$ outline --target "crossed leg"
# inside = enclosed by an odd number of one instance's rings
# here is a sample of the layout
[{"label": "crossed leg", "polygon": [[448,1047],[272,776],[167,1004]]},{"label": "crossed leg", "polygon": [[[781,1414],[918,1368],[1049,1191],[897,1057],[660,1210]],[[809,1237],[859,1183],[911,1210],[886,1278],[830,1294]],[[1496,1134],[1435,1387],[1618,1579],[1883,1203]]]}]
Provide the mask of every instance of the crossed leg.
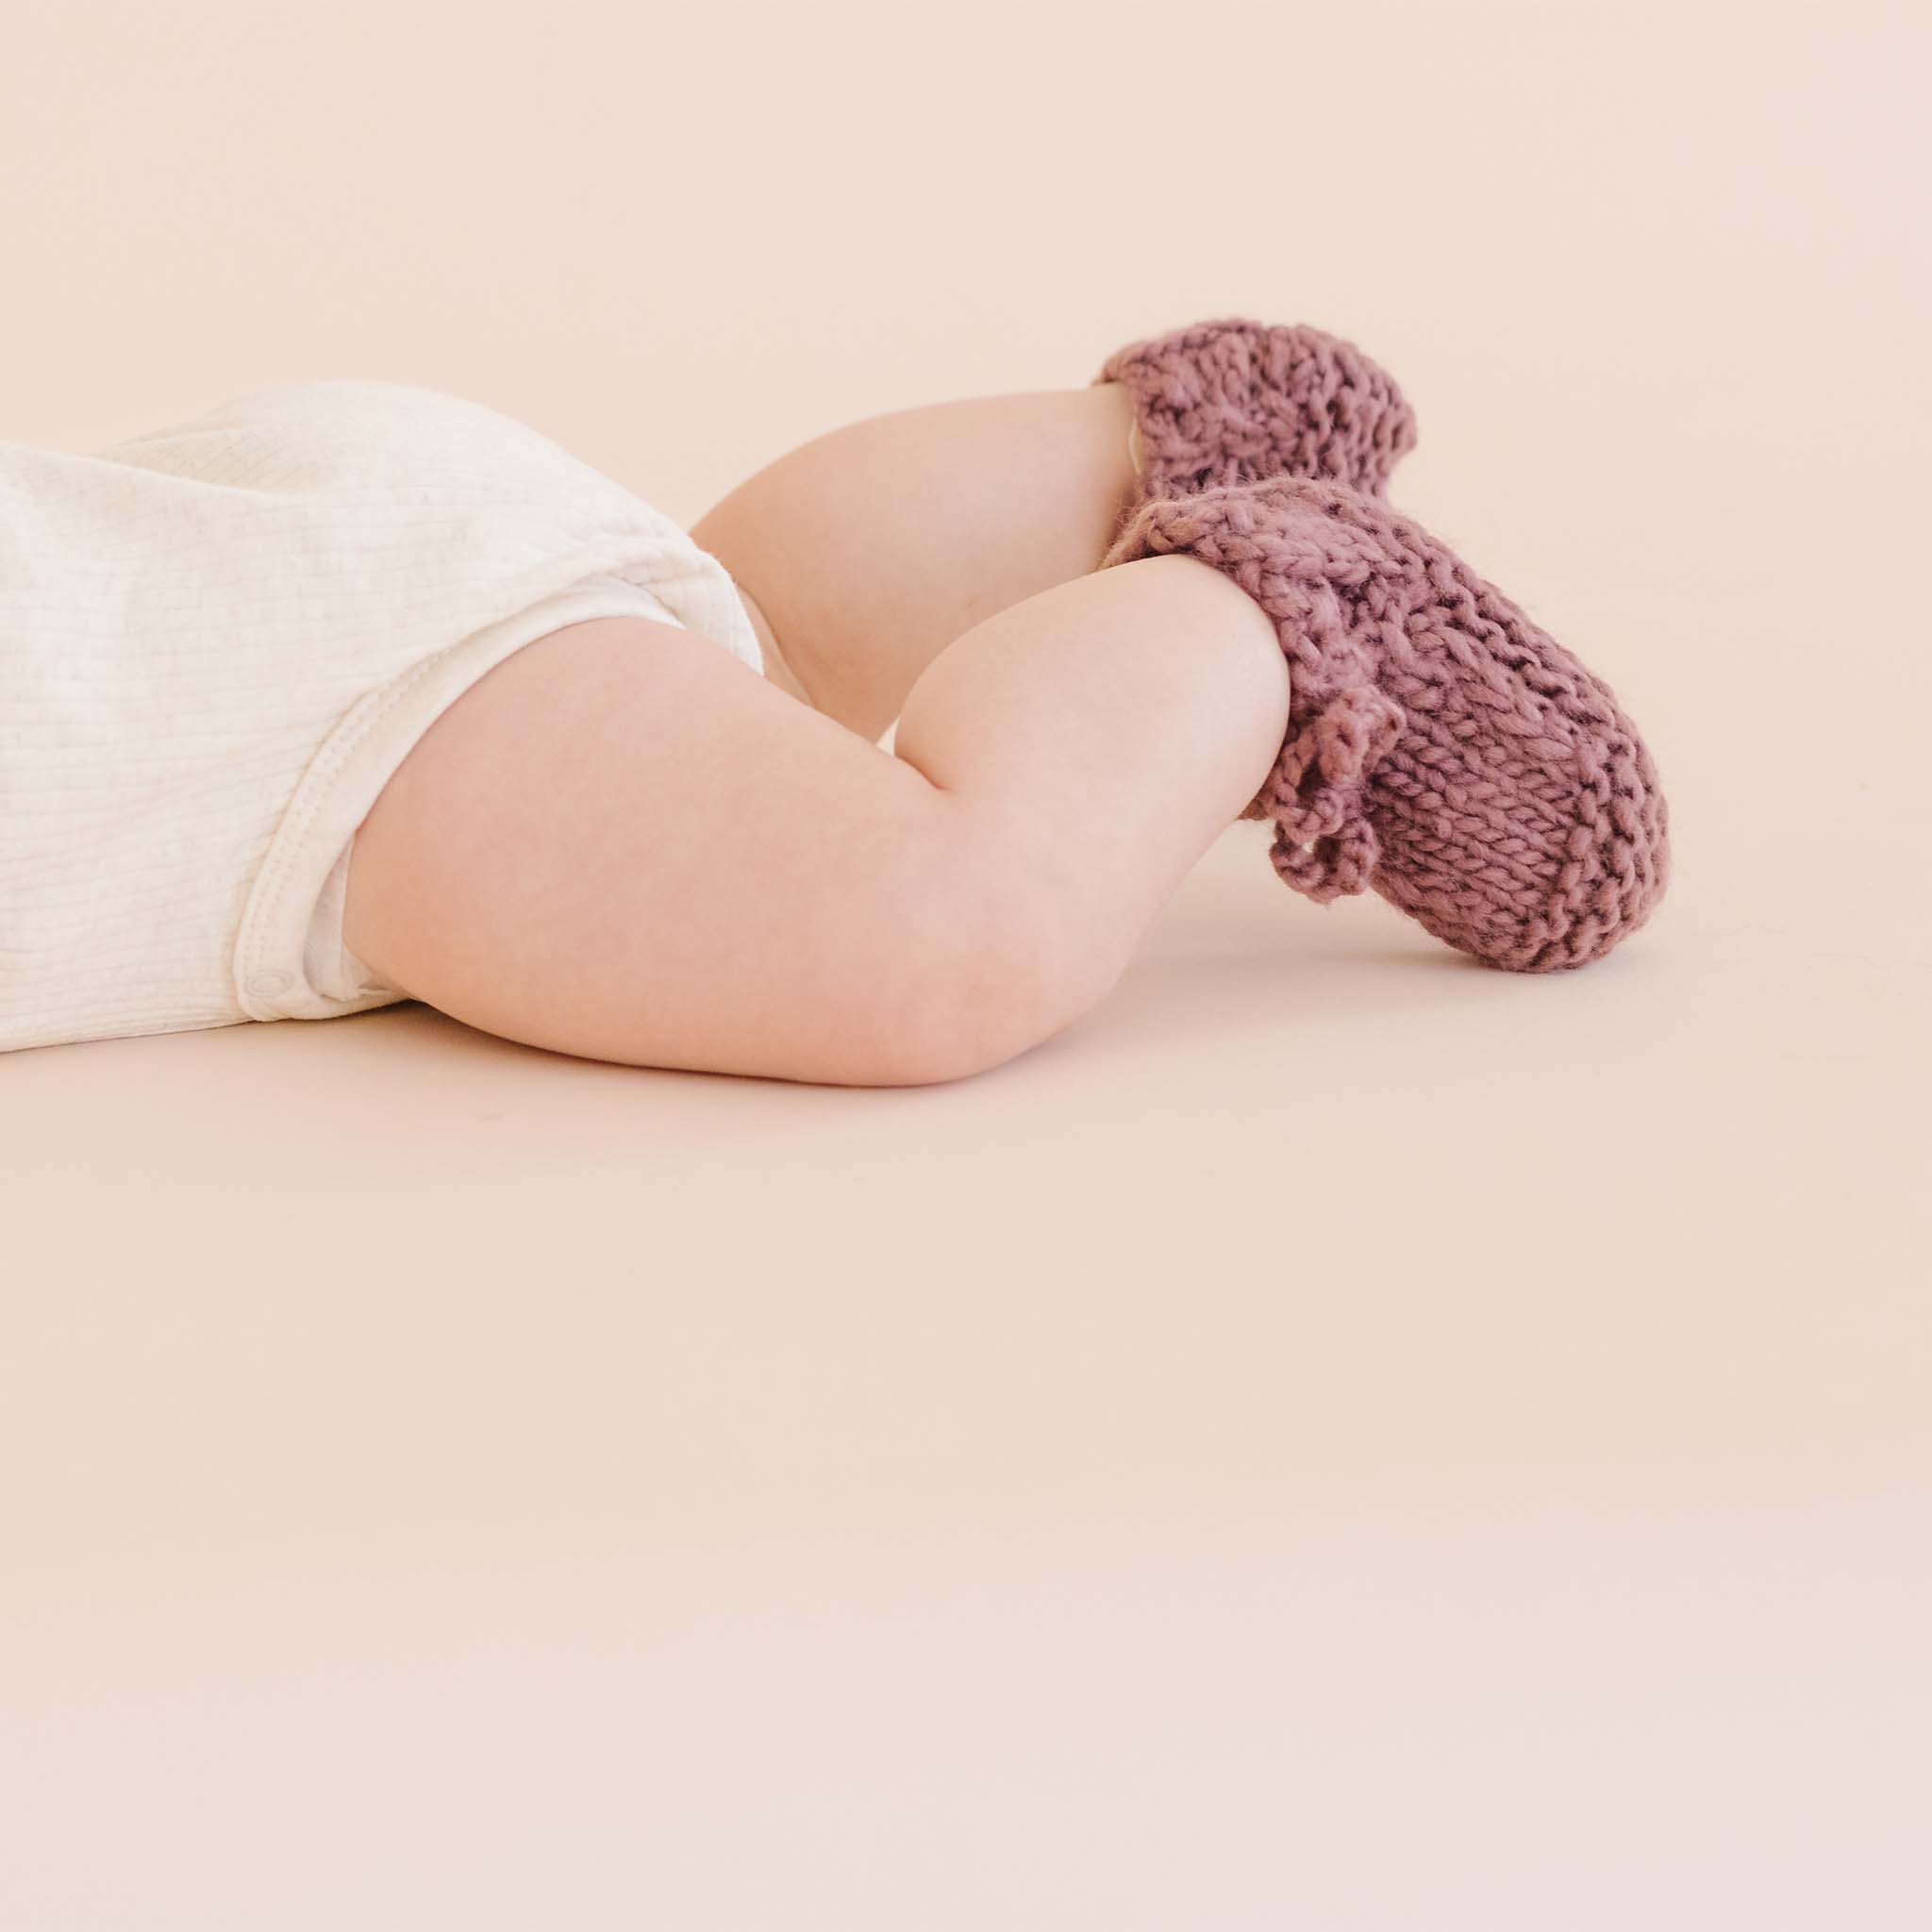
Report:
[{"label": "crossed leg", "polygon": [[1264,780],[1285,732],[1289,675],[1272,624],[1228,578],[1191,558],[1147,558],[1050,589],[973,627],[926,666],[906,702],[893,753],[786,695],[704,638],[641,619],[604,619],[558,631],[517,653],[458,699],[409,753],[358,834],[345,907],[345,942],[391,984],[471,1024],[520,1041],[612,1061],[843,1084],[919,1084],[977,1073],[1015,1056],[1082,1016],[1113,986],[1155,911]]},{"label": "crossed leg", "polygon": [[[807,444],[743,484],[695,528],[778,633],[787,676],[762,680],[708,639],[639,618],[571,625],[519,651],[456,701],[408,754],[357,835],[344,913],[344,941],[389,982],[474,1025],[528,1043],[612,1061],[849,1084],[907,1084],[956,1077],[997,1064],[1063,1028],[1105,996],[1162,902],[1265,779],[1285,734],[1289,675],[1271,621],[1223,575],[1190,558],[1146,558],[1094,575],[1133,487],[1124,395],[1099,388],[974,400],[874,419]],[[874,741],[898,718],[893,752]]]}]

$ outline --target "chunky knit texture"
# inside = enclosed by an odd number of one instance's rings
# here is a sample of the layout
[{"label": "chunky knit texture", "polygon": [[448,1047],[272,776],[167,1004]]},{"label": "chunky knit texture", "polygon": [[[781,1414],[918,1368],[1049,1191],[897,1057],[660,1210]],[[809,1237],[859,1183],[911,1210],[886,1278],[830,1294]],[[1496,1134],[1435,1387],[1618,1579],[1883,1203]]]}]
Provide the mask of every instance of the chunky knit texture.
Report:
[{"label": "chunky knit texture", "polygon": [[1381,492],[1396,462],[1417,441],[1413,413],[1391,376],[1353,344],[1307,325],[1270,325],[1246,319],[1208,321],[1125,346],[1109,358],[1094,381],[1124,384],[1134,400],[1143,458],[1133,511],[1148,499],[1190,495],[1208,488],[1287,475],[1332,480],[1373,493]]},{"label": "chunky knit texture", "polygon": [[1437,937],[1493,966],[1530,973],[1573,968],[1600,957],[1646,920],[1664,891],[1669,867],[1666,807],[1649,751],[1606,685],[1432,535],[1379,500],[1336,482],[1278,478],[1144,504],[1106,555],[1103,567],[1154,555],[1187,553],[1225,572],[1274,620],[1292,679],[1288,735],[1274,772],[1242,817],[1273,819],[1274,866],[1289,885],[1321,902],[1372,887]]}]

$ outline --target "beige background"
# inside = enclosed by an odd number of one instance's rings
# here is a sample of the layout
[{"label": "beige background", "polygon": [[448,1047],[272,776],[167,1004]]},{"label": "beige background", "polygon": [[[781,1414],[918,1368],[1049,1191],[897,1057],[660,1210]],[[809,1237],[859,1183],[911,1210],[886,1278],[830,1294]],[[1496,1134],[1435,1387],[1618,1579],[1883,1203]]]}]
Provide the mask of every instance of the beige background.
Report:
[{"label": "beige background", "polygon": [[1916,125],[1928,39],[1906,6],[1554,5],[653,8],[13,2],[0,75],[5,434],[82,450],[280,376],[354,372],[436,383],[522,414],[685,519],[783,447],[847,417],[948,395],[1080,383],[1119,341],[1214,313],[1320,322],[1397,370],[1423,423],[1395,495],[1603,669],[1645,725],[1672,787],[1679,876],[1655,928],[1585,974],[1528,982],[1464,968],[1375,902],[1313,909],[1273,881],[1257,826],[1237,826],[1185,888],[1116,998],[1071,1036],[959,1088],[855,1093],[618,1070],[508,1048],[419,1010],[26,1053],[0,1062],[0,1928],[1174,1928],[1923,1927],[1932,1917],[1923,1801],[1932,1706],[1932,1335],[1927,1291],[1926,157]]}]

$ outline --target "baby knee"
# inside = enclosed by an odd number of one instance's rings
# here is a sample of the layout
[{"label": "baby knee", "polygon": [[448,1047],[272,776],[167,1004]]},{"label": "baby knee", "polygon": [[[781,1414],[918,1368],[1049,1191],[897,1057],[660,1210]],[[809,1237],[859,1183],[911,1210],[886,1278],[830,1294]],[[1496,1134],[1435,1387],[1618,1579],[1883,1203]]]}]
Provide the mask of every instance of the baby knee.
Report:
[{"label": "baby knee", "polygon": [[949,865],[920,894],[902,929],[901,987],[890,1084],[937,1084],[991,1070],[1052,1037],[1093,1008],[1116,981],[1125,961],[1119,944],[1097,922],[1086,922],[1037,870],[968,841],[951,854]]}]

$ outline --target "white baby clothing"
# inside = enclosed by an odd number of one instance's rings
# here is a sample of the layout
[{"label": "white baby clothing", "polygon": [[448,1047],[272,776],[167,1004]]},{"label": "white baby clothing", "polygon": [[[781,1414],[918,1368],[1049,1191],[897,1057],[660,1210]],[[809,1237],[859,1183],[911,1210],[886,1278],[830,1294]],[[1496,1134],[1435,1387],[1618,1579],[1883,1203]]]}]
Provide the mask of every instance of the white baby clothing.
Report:
[{"label": "white baby clothing", "polygon": [[624,613],[675,623],[716,640],[755,673],[763,670],[759,642],[725,569],[668,518],[539,432],[480,404],[412,384],[330,377],[252,391],[180,425],[82,457],[0,441],[0,1050],[292,1017],[325,1018],[400,1000],[342,945],[342,896],[354,832],[414,742],[463,691],[521,646],[569,623]]}]

